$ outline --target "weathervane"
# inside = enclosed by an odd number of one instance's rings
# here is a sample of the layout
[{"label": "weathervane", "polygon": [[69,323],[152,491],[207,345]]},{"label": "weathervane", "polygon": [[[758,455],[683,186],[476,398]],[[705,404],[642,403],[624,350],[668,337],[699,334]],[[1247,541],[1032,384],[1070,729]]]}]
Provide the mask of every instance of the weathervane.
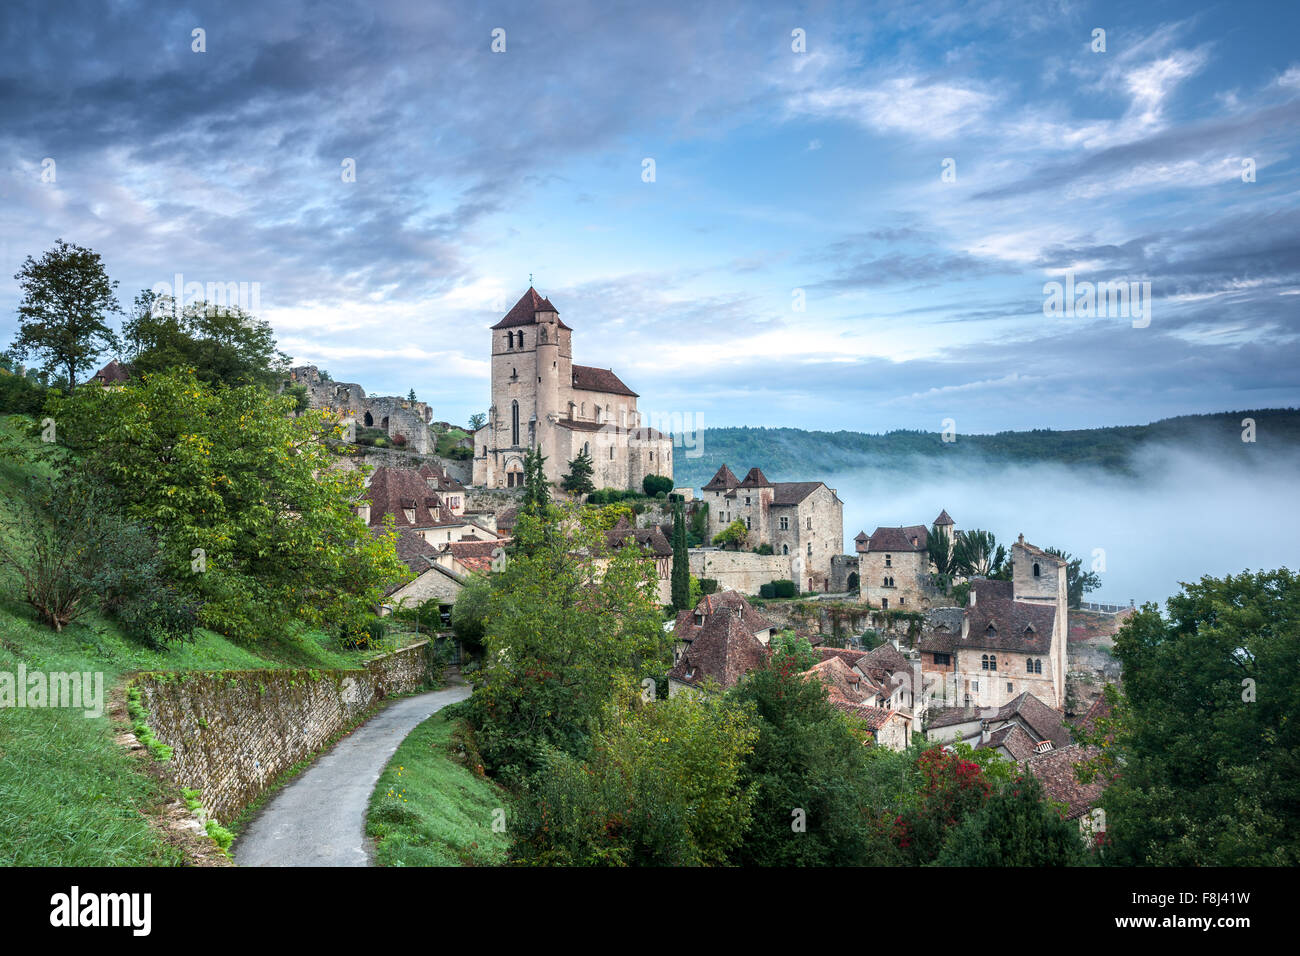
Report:
[{"label": "weathervane", "polygon": [[533,274],[530,271],[529,277],[530,287],[533,286],[534,282]]}]

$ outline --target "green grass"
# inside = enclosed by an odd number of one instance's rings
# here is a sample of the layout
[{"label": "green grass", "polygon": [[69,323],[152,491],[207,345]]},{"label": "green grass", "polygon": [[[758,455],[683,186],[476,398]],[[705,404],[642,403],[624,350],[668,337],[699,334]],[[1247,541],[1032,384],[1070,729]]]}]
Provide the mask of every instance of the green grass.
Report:
[{"label": "green grass", "polygon": [[[0,708],[0,865],[121,866],[179,864],[179,854],[155,833],[144,815],[176,794],[144,772],[137,761],[114,741],[109,717],[86,718],[81,710]],[[0,670],[15,674],[20,663],[30,671],[103,672],[105,698],[127,673],[140,670],[204,671],[232,669],[356,667],[381,651],[346,651],[322,633],[288,636],[244,647],[212,632],[201,629],[192,642],[154,651],[122,634],[109,619],[92,614],[56,633],[36,622],[33,613],[19,599],[14,580],[0,579]],[[23,483],[42,468],[0,456],[0,499],[9,507],[23,507]],[[0,437],[30,442],[0,415]],[[9,526],[0,522],[0,535],[10,534]]]},{"label": "green grass", "polygon": [[494,783],[479,777],[451,757],[447,748],[454,723],[436,713],[413,731],[399,747],[377,783],[367,815],[367,833],[377,841],[376,862],[382,866],[478,866],[503,864],[509,843],[506,832],[493,832],[494,811],[505,807],[505,795]]}]

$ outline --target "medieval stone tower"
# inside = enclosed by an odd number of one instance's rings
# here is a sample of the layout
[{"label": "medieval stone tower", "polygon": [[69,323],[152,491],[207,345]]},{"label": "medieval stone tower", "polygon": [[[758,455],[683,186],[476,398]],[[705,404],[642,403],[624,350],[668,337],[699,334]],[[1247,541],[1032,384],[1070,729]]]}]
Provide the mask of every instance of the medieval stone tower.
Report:
[{"label": "medieval stone tower", "polygon": [[529,449],[540,448],[546,457],[546,473],[551,482],[558,483],[573,458],[584,452],[591,456],[596,488],[640,489],[643,478],[650,473],[672,477],[672,439],[653,429],[642,427],[635,394],[611,370],[575,365],[572,359],[572,329],[561,320],[555,306],[530,287],[509,312],[492,327],[491,364],[491,404],[486,425],[475,434],[474,485],[512,488],[523,484],[523,456]]}]

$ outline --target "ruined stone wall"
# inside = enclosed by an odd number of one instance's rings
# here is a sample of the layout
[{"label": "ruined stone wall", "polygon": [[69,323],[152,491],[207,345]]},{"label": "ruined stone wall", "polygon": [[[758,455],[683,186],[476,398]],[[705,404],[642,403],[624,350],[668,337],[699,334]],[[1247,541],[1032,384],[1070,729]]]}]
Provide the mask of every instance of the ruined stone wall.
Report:
[{"label": "ruined stone wall", "polygon": [[199,789],[204,808],[219,821],[229,823],[269,787],[282,772],[312,754],[386,696],[416,691],[426,684],[429,673],[425,641],[367,662],[363,668],[340,670],[271,670],[140,674],[134,679],[149,725],[158,740],[174,749],[168,766],[180,787]]}]

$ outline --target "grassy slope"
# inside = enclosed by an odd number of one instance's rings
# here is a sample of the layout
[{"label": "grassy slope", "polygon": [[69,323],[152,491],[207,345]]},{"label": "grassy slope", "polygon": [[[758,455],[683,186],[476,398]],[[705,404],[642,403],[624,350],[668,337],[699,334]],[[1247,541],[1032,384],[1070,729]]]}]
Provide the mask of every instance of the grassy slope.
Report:
[{"label": "grassy slope", "polygon": [[[109,717],[85,718],[81,711],[10,709],[0,709],[0,865],[139,865],[179,863],[176,855],[151,829],[143,814],[169,797],[161,785],[138,771],[134,760],[115,743]],[[201,631],[195,642],[164,651],[151,651],[121,634],[109,620],[91,615],[57,634],[38,624],[29,610],[17,598],[14,581],[0,579],[0,670],[15,673],[20,662],[30,670],[104,673],[105,697],[126,672],[138,670],[208,670],[283,667],[352,668],[369,655],[338,650],[323,634],[243,648],[212,632]],[[23,507],[23,483],[31,470],[0,456],[0,498],[7,507]],[[0,417],[0,434],[16,435],[10,424]],[[0,535],[9,531],[0,523]]]},{"label": "grassy slope", "polygon": [[472,773],[448,754],[448,742],[454,723],[437,713],[412,732],[401,745],[379,779],[371,799],[367,820],[367,833],[377,840],[376,862],[383,866],[408,866],[498,865],[504,862],[508,841],[505,833],[492,832],[493,811],[505,806],[504,795],[495,784]]}]

